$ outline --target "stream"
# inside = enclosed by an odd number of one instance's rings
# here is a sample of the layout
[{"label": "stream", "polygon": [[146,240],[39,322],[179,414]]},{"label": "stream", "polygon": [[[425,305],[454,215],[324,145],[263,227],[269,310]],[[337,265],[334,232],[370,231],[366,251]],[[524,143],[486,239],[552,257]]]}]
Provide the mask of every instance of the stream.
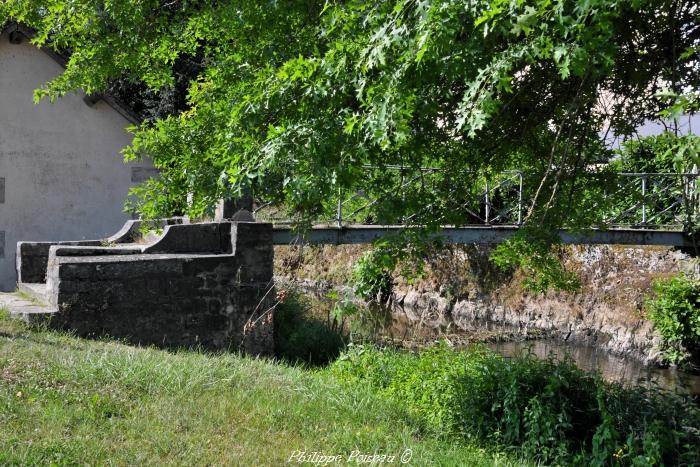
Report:
[{"label": "stream", "polygon": [[[436,328],[422,325],[407,318],[406,314],[389,310],[384,307],[373,306],[369,313],[362,313],[352,318],[349,328],[365,339],[393,344],[404,348],[413,349],[432,343],[439,339],[446,339],[458,348],[481,342],[489,348],[507,358],[511,358],[528,352],[538,358],[544,359],[549,358],[562,359],[569,355],[582,370],[599,372],[604,379],[620,383],[627,386],[654,386],[700,398],[700,375],[692,374],[672,368],[662,368],[645,365],[633,358],[624,358],[599,349],[595,347],[547,338],[537,338],[536,334],[523,337],[518,330],[486,323],[472,332],[460,331],[446,327]],[[326,319],[334,302],[324,297],[306,295],[314,304],[313,309]]]},{"label": "stream", "polygon": [[531,341],[517,341],[489,343],[488,347],[506,357],[512,357],[525,353],[530,353],[538,358],[544,359],[551,356],[557,359],[561,359],[568,355],[573,359],[579,368],[586,370],[599,372],[604,379],[621,383],[625,385],[634,386],[638,385],[647,386],[657,385],[662,388],[696,396],[700,396],[700,375],[694,375],[672,368],[662,368],[646,366],[633,359],[625,359],[600,350],[594,347],[574,344],[553,340],[533,340]]}]

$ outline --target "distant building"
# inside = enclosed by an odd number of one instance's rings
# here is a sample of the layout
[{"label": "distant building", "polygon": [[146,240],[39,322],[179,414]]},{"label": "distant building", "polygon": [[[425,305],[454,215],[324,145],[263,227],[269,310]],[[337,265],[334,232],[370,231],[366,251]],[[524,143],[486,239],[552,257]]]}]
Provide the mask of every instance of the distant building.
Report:
[{"label": "distant building", "polygon": [[66,96],[53,103],[44,100],[37,106],[33,101],[33,91],[62,72],[62,59],[50,51],[37,48],[27,40],[32,31],[11,23],[0,32],[0,291],[14,290],[16,281],[15,266],[16,242],[22,240],[38,241],[101,238],[115,232],[130,216],[122,211],[130,187],[155,174],[148,162],[124,164],[119,150],[131,143],[131,137],[125,129],[135,121],[129,111],[110,98],[91,99],[77,93]]}]

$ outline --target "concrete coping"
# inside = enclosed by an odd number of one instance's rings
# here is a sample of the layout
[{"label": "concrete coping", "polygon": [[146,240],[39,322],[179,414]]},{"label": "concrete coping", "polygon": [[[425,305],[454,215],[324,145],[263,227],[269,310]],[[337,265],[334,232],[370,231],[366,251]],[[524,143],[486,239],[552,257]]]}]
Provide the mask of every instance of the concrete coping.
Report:
[{"label": "concrete coping", "polygon": [[[51,245],[64,246],[74,246],[109,247],[110,244],[133,244],[141,238],[141,228],[144,221],[140,220],[129,220],[122,226],[118,232],[113,235],[106,238],[98,239],[75,240],[55,241],[19,241],[17,245],[53,246]],[[164,233],[170,225],[186,225],[185,218],[181,217],[174,217],[155,221],[157,225],[165,229]],[[159,238],[163,238],[162,234]]]},{"label": "concrete coping", "polygon": [[199,253],[181,253],[159,254],[151,254],[135,253],[133,254],[103,255],[97,256],[59,256],[51,257],[59,264],[79,264],[102,263],[115,263],[134,262],[154,260],[193,259],[219,258],[224,257],[233,257],[236,255],[230,254]]},{"label": "concrete coping", "polygon": [[[238,243],[256,242],[265,238],[264,231],[272,231],[270,224],[226,221],[188,224],[181,217],[160,221],[164,228],[160,236],[149,243],[144,244],[135,242],[141,239],[141,221],[128,221],[119,232],[106,240],[63,241],[53,242],[18,242],[17,259],[18,278],[20,282],[42,283],[46,281],[49,263],[131,261],[166,258],[188,258],[234,254]],[[238,237],[239,225],[248,225],[243,239]]]},{"label": "concrete coping", "polygon": [[232,252],[231,228],[231,222],[210,222],[206,223],[166,225],[161,237],[143,249],[143,253],[213,253],[224,254]]},{"label": "concrete coping", "polygon": [[86,256],[104,256],[142,254],[145,246],[139,245],[127,245],[116,247],[102,246],[98,247],[94,246],[74,246],[52,245],[49,251],[49,256],[73,256],[77,257]]},{"label": "concrete coping", "polygon": [[[138,219],[140,220],[130,220],[125,223],[119,231],[105,240],[105,242],[118,244],[127,243],[134,243],[142,239],[142,228],[145,221]],[[187,220],[183,217],[175,217],[152,221],[156,227],[166,228],[170,225],[174,225],[187,224]]]},{"label": "concrete coping", "polygon": [[[193,224],[175,224],[167,225],[161,235],[155,242],[146,245],[134,244],[98,245],[51,245],[48,252],[49,261],[55,261],[61,264],[72,263],[119,262],[138,261],[152,259],[169,259],[200,258],[235,255],[234,243],[238,232],[237,224],[250,224],[264,229],[268,224],[241,222],[209,222]],[[125,226],[125,231],[133,230],[135,222],[130,222],[130,226]]]}]

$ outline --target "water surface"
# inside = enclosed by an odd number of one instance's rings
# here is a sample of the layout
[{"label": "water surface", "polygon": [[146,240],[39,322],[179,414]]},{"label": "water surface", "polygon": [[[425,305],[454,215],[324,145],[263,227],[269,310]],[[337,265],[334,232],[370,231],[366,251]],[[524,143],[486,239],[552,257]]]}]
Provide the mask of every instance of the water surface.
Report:
[{"label": "water surface", "polygon": [[[373,306],[351,318],[349,327],[359,333],[356,337],[362,336],[375,341],[391,342],[405,348],[415,348],[427,345],[440,339],[447,339],[457,348],[466,346],[478,341],[495,341],[484,344],[489,348],[506,357],[514,357],[528,352],[538,358],[545,359],[551,356],[556,359],[562,359],[568,354],[580,369],[599,372],[604,379],[628,386],[655,386],[685,394],[690,394],[700,398],[700,375],[694,375],[672,368],[661,368],[645,365],[633,358],[623,358],[592,346],[551,339],[522,340],[518,338],[523,333],[516,328],[490,323],[474,323],[474,329],[467,331],[460,331],[451,323],[439,326],[427,325],[423,322],[412,320],[404,313],[399,310],[392,311],[380,306]],[[310,295],[315,312],[327,317],[336,302],[325,297]]]},{"label": "water surface", "polygon": [[550,356],[556,359],[561,359],[568,355],[573,359],[579,368],[586,370],[599,372],[604,379],[621,383],[628,386],[658,386],[662,388],[696,396],[700,396],[700,376],[690,374],[671,368],[659,368],[644,365],[633,359],[621,358],[594,347],[553,340],[536,340],[534,341],[489,343],[488,347],[506,357],[512,357],[526,353],[530,353],[539,358],[544,359]]}]

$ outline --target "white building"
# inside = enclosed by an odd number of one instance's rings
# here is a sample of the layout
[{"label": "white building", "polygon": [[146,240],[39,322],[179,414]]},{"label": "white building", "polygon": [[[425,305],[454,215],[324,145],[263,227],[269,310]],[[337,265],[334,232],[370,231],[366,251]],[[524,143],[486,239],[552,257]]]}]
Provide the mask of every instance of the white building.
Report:
[{"label": "white building", "polygon": [[41,50],[28,42],[31,31],[10,23],[0,34],[0,291],[14,290],[16,282],[15,251],[17,241],[74,240],[100,238],[113,234],[131,216],[123,211],[125,200],[130,187],[155,173],[148,162],[124,164],[120,151],[132,141],[126,129],[134,121],[130,113],[111,98],[92,101],[79,94],[72,94],[51,103],[46,100],[37,105],[33,100],[33,91],[62,72],[61,59],[47,50]]}]

